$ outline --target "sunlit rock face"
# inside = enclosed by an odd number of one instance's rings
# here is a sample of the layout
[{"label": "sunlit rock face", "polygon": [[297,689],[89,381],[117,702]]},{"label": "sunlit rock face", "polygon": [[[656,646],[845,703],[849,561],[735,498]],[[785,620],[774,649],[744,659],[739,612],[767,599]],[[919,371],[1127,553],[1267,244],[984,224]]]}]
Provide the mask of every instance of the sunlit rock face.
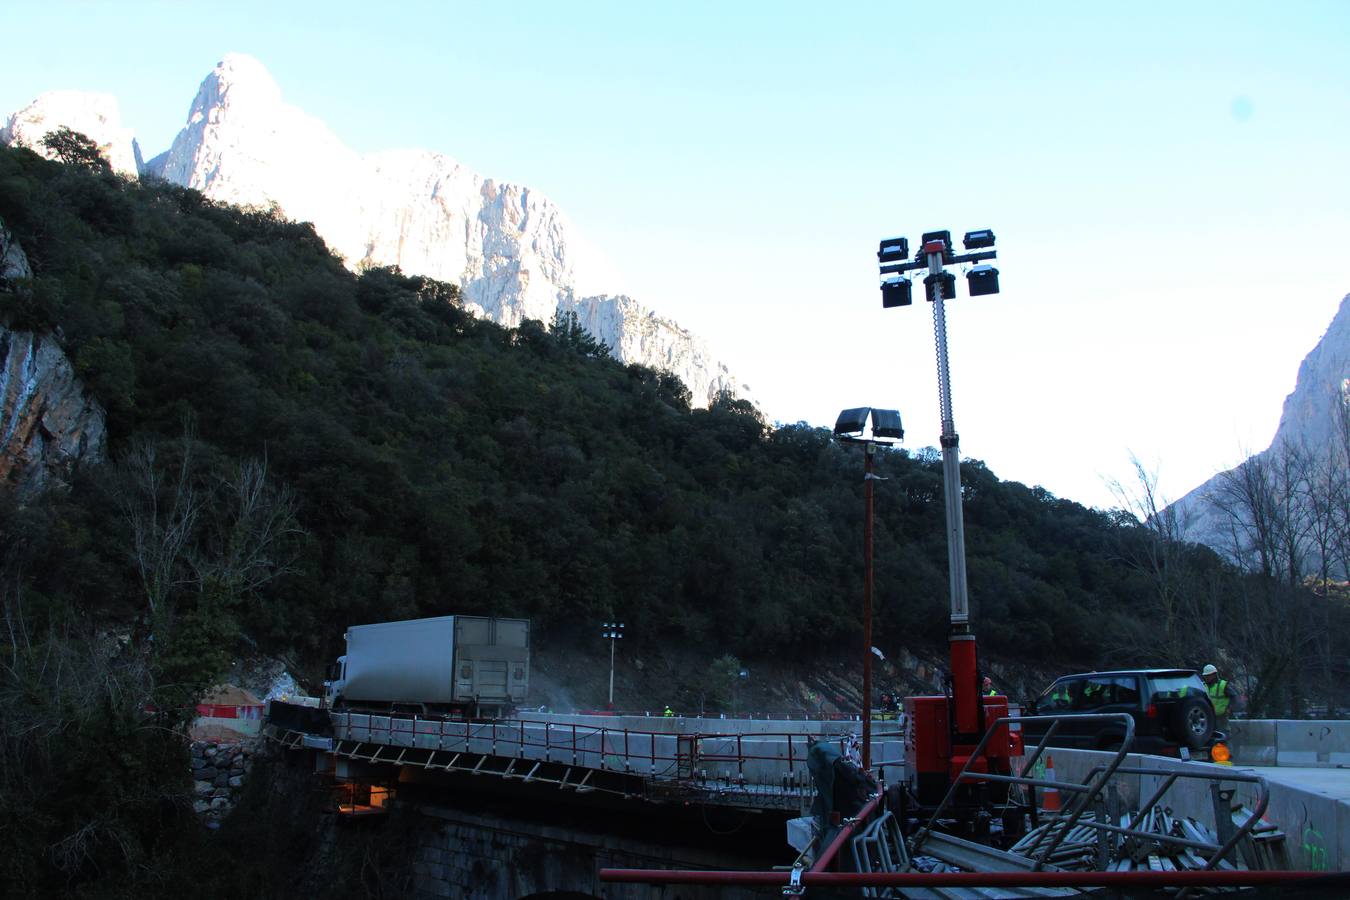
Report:
[{"label": "sunlit rock face", "polygon": [[[1350,295],[1346,295],[1325,334],[1300,365],[1295,389],[1285,400],[1280,422],[1271,445],[1255,458],[1273,459],[1283,448],[1293,448],[1314,458],[1325,458],[1327,454],[1346,453],[1341,409],[1350,399]],[[1232,470],[1215,476],[1173,504],[1171,508],[1188,527],[1187,540],[1206,544],[1225,554],[1232,554],[1234,537],[1231,518],[1216,508],[1214,502]],[[1345,465],[1345,457],[1341,454],[1339,465]]]},{"label": "sunlit rock face", "polygon": [[279,88],[258,60],[233,53],[223,59],[201,85],[185,125],[168,152],[151,161],[146,170],[172,182],[194,188],[214,199],[242,205],[277,206],[287,217],[313,223],[317,232],[352,267],[390,265],[460,285],[467,309],[511,327],[528,318],[549,322],[557,311],[577,311],[582,324],[612,347],[618,359],[672,371],[683,379],[698,403],[737,385],[700,339],[628,298],[605,295],[620,288],[599,255],[579,235],[560,209],[536,189],[487,178],[445,155],[419,150],[396,150],[362,156],[344,145],[324,124],[285,102]]},{"label": "sunlit rock face", "polygon": [[117,100],[109,94],[62,90],[43,93],[32,103],[10,116],[0,133],[0,144],[24,146],[48,158],[55,156],[41,144],[42,138],[63,126],[80,133],[94,141],[115,172],[133,178],[137,178],[142,166],[141,152],[131,129],[122,127]]},{"label": "sunlit rock face", "polygon": [[686,382],[696,403],[706,403],[723,391],[737,391],[736,380],[701,339],[625,295],[614,271],[548,198],[529,187],[490,179],[445,155],[419,150],[398,150],[362,155],[343,144],[325,124],[284,101],[281,90],[260,62],[243,54],[229,54],[202,82],[184,125],[169,150],[144,163],[131,131],[121,126],[115,98],[66,90],[48,93],[9,118],[0,142],[25,145],[50,156],[40,143],[43,136],[63,126],[93,138],[117,172],[134,177],[138,172],[199,190],[211,199],[243,206],[276,207],[289,219],[308,221],[349,267],[391,266],[459,285],[466,308],[512,328],[528,318],[549,323],[557,312],[575,311],[582,325],[610,346],[618,359],[672,372]]}]

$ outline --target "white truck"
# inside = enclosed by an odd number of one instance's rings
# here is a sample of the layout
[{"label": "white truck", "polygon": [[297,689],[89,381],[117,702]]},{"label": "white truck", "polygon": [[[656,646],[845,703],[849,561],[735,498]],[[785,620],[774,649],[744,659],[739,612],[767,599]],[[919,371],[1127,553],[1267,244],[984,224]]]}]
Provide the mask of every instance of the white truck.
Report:
[{"label": "white truck", "polygon": [[468,616],[444,616],[348,627],[346,634],[346,653],[331,666],[325,684],[325,702],[330,709],[453,715],[470,719],[503,717],[525,700],[529,681],[530,622],[526,619]]}]

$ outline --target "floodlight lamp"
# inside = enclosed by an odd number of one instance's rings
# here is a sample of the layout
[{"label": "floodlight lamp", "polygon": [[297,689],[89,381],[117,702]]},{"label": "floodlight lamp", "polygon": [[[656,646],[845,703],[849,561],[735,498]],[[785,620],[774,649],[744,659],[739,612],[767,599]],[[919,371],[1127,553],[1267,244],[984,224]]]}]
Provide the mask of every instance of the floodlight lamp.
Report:
[{"label": "floodlight lamp", "polygon": [[997,268],[987,265],[978,265],[973,267],[967,272],[968,292],[971,297],[995,294],[999,293],[999,273]]},{"label": "floodlight lamp", "polygon": [[846,409],[841,412],[835,424],[833,432],[835,436],[848,437],[861,435],[865,429],[868,418],[872,411],[868,406],[863,408]]},{"label": "floodlight lamp", "polygon": [[965,233],[963,243],[966,250],[970,250],[993,247],[995,244],[995,236],[991,229],[983,229],[979,230],[971,231]]},{"label": "floodlight lamp", "polygon": [[954,247],[949,230],[943,230],[924,233],[922,240],[925,255],[941,251],[943,263],[952,263],[954,259]]},{"label": "floodlight lamp", "polygon": [[952,245],[951,235],[949,230],[936,231],[923,233],[921,243],[926,245],[933,241],[940,241],[944,244],[944,249],[950,249]]},{"label": "floodlight lamp", "polygon": [[881,263],[898,262],[907,259],[909,255],[909,248],[907,239],[903,237],[897,237],[882,240],[879,245],[878,258]]},{"label": "floodlight lamp", "polygon": [[891,308],[912,305],[912,292],[910,280],[902,276],[894,276],[883,281],[881,285],[883,308]]},{"label": "floodlight lamp", "polygon": [[904,435],[900,414],[897,410],[872,409],[872,433],[874,437],[879,439],[902,440]]}]

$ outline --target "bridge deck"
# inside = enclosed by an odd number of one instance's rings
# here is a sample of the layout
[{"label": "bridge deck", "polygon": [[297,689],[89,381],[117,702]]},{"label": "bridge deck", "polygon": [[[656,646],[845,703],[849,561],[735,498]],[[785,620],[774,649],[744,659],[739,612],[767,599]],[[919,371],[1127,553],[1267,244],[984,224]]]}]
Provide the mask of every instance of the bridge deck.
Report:
[{"label": "bridge deck", "polygon": [[[274,716],[268,732],[289,745],[327,750],[339,757],[364,763],[397,765],[550,783],[582,792],[597,790],[657,800],[668,799],[751,808],[800,809],[815,793],[806,762],[810,746],[821,739],[847,744],[853,723],[591,716],[568,718],[556,714],[488,722],[468,722],[417,716],[336,712],[326,715],[332,737],[320,736],[314,709],[308,711],[311,722],[303,728],[279,723],[285,716]],[[903,760],[902,734],[893,731],[873,734],[873,759],[894,769]],[[703,730],[709,725],[720,728],[716,733]]]}]

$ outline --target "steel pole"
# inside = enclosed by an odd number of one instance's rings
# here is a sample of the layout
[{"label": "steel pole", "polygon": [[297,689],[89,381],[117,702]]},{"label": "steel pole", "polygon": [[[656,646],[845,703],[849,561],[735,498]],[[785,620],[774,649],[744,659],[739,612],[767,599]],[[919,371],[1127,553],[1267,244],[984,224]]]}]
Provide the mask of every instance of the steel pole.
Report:
[{"label": "steel pole", "polygon": [[616,639],[613,630],[611,633],[611,665],[609,683],[609,692],[608,703],[611,710],[613,709],[614,685],[615,651]]},{"label": "steel pole", "polygon": [[[949,564],[949,581],[951,605],[951,621],[954,626],[968,624],[969,619],[959,461],[959,436],[955,429],[952,405],[944,300],[938,281],[934,286],[933,312],[937,358],[941,427],[940,441],[942,450]],[[942,253],[933,253],[928,256],[930,276],[942,273]]]},{"label": "steel pole", "polygon": [[[978,669],[974,639],[970,631],[960,472],[959,436],[954,426],[945,316],[945,300],[940,279],[933,283],[933,312],[938,372],[945,507],[949,566],[949,582],[951,613],[949,635],[954,715],[953,730],[959,736],[968,737],[982,733],[982,702],[979,696]],[[943,268],[943,252],[928,253],[928,268],[931,276],[941,275]]]},{"label": "steel pole", "polygon": [[865,566],[863,628],[862,766],[864,771],[870,771],[872,671],[871,657],[872,637],[873,567],[873,486],[872,463],[876,445],[870,441],[864,445],[865,470],[864,483],[865,506],[864,529],[864,560]]}]

